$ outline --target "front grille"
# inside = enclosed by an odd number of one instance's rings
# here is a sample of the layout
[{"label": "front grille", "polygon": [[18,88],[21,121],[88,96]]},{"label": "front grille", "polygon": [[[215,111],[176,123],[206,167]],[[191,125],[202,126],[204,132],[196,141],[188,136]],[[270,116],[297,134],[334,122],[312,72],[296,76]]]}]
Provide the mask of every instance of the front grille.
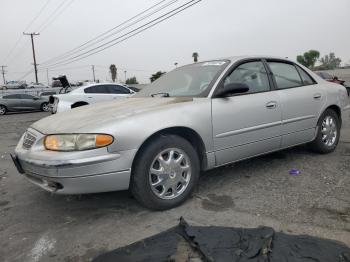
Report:
[{"label": "front grille", "polygon": [[35,142],[36,141],[36,137],[27,131],[24,137],[22,146],[26,149],[30,149]]}]

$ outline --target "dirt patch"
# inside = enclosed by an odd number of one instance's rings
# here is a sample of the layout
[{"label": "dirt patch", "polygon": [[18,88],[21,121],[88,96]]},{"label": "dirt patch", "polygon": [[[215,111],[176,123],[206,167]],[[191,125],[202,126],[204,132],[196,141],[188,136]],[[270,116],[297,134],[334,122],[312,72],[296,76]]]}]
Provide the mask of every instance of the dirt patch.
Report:
[{"label": "dirt patch", "polygon": [[8,201],[0,201],[0,207],[8,205],[10,202]]},{"label": "dirt patch", "polygon": [[345,222],[350,222],[350,208],[347,208],[343,210],[337,210],[329,208],[312,208],[309,210],[313,213],[322,213],[329,216],[332,219],[339,220]]},{"label": "dirt patch", "polygon": [[231,197],[226,195],[221,195],[209,194],[207,197],[202,199],[202,208],[206,210],[213,211],[222,211],[226,210],[235,206],[235,205]]}]

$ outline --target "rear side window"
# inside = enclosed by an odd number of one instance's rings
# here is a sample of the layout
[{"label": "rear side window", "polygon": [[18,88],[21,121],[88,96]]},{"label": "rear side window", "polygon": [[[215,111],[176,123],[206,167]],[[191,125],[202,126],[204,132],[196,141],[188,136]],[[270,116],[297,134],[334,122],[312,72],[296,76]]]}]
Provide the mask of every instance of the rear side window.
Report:
[{"label": "rear side window", "polygon": [[301,68],[298,66],[296,66],[297,69],[302,79],[304,85],[311,85],[316,83],[307,72],[306,72]]},{"label": "rear side window", "polygon": [[122,86],[114,85],[108,85],[107,87],[109,91],[109,93],[114,94],[128,94],[131,92],[128,89]]},{"label": "rear side window", "polygon": [[20,99],[21,97],[21,95],[17,94],[13,94],[15,95],[11,95],[3,96],[3,99]]},{"label": "rear side window", "polygon": [[99,94],[107,94],[109,93],[108,89],[106,85],[100,85],[96,86],[92,86],[85,89],[84,92],[85,93],[94,94],[92,93]]},{"label": "rear side window", "polygon": [[284,89],[302,86],[303,84],[299,74],[297,70],[294,65],[286,63],[278,62],[268,62],[269,65],[275,79],[277,86],[278,89]]},{"label": "rear side window", "polygon": [[22,94],[20,95],[22,99],[32,99],[35,97],[27,94]]}]

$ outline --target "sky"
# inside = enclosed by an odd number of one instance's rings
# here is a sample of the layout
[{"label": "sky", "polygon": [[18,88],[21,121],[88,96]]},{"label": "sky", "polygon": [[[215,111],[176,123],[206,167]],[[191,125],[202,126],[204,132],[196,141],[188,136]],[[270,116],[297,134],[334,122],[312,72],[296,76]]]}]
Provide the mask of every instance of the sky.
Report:
[{"label": "sky", "polygon": [[[175,62],[180,66],[193,62],[192,53],[197,51],[200,61],[238,55],[269,55],[285,57],[295,60],[297,55],[312,49],[320,50],[321,56],[333,52],[342,59],[343,64],[350,64],[350,36],[349,32],[350,20],[350,0],[342,0],[202,0],[197,4],[145,31],[101,52],[71,63],[70,56],[62,57],[63,61],[56,58],[133,17],[143,11],[160,2],[153,10],[167,4],[171,5],[146,19],[127,27],[132,21],[116,29],[121,32],[83,51],[86,51],[132,30],[189,1],[190,0],[128,0],[0,0],[0,65],[6,65],[6,80],[25,80],[32,83],[35,79],[33,69],[33,61],[30,37],[21,35],[24,31],[41,33],[34,37],[37,62],[39,66],[39,82],[47,83],[47,72],[50,79],[55,76],[65,73],[70,81],[93,80],[92,65],[95,65],[96,78],[102,81],[110,81],[109,65],[115,64],[118,69],[118,80],[124,81],[126,77],[136,76],[140,83],[147,83],[151,74],[159,70],[169,71],[175,68]],[[73,57],[80,54],[74,52]]]}]

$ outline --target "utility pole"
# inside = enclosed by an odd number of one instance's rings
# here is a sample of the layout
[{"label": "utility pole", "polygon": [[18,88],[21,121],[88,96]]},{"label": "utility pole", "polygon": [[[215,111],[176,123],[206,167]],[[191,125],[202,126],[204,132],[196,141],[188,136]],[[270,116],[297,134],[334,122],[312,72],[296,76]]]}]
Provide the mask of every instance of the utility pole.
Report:
[{"label": "utility pole", "polygon": [[4,69],[4,68],[8,66],[3,65],[1,66],[2,70],[2,73],[4,85],[6,85],[5,74],[6,73]]},{"label": "utility pole", "polygon": [[49,71],[47,67],[46,71],[47,81],[48,86],[50,86],[49,79]]},{"label": "utility pole", "polygon": [[94,82],[96,82],[95,75],[95,67],[96,66],[92,65],[93,79]]},{"label": "utility pole", "polygon": [[35,75],[35,79],[37,84],[38,82],[38,76],[37,72],[38,73],[36,60],[35,53],[34,41],[33,36],[41,35],[38,33],[27,33],[23,32],[23,35],[30,35],[31,37],[32,48],[33,54],[34,65]]},{"label": "utility pole", "polygon": [[126,73],[127,75],[127,71],[124,71],[125,77],[125,82],[126,84],[127,77]]}]

